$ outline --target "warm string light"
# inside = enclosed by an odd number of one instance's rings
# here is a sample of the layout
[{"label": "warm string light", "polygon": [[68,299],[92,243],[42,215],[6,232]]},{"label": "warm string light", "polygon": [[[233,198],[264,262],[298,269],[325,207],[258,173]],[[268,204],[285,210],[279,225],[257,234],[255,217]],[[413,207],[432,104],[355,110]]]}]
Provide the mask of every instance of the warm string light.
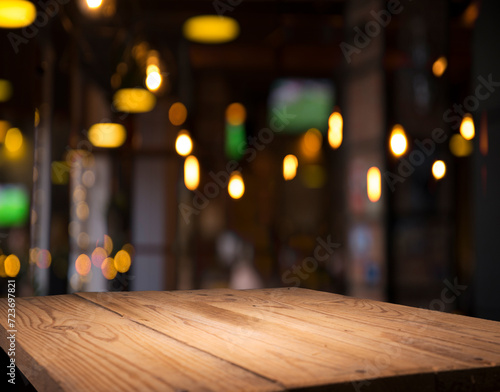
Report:
[{"label": "warm string light", "polygon": [[242,177],[240,172],[236,171],[231,174],[228,187],[228,192],[231,198],[235,199],[239,199],[244,195],[245,189],[245,185]]},{"label": "warm string light", "polygon": [[460,127],[460,133],[464,139],[468,140],[472,140],[474,138],[475,134],[475,129],[473,120],[472,115],[468,114],[465,114],[462,120]]},{"label": "warm string light", "polygon": [[200,171],[198,159],[195,156],[191,155],[186,158],[184,165],[184,182],[187,189],[194,191],[198,187],[200,179]]},{"label": "warm string light", "polygon": [[298,165],[298,160],[296,156],[291,154],[289,154],[284,158],[283,163],[283,176],[286,181],[294,179],[296,177]]}]

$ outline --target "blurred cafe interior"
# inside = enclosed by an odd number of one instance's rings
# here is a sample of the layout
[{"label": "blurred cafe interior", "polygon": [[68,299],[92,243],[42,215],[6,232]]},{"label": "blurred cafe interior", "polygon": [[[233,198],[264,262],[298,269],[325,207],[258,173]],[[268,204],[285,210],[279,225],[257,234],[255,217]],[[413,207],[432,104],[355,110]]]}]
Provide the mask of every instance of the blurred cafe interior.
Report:
[{"label": "blurred cafe interior", "polygon": [[173,290],[230,287],[240,289],[294,286],[492,319],[500,321],[500,261],[496,247],[500,218],[500,23],[500,2],[492,0],[140,0],[1,0],[0,7],[0,257],[1,292],[5,297],[8,279],[17,279],[19,296],[53,295],[83,291]]}]

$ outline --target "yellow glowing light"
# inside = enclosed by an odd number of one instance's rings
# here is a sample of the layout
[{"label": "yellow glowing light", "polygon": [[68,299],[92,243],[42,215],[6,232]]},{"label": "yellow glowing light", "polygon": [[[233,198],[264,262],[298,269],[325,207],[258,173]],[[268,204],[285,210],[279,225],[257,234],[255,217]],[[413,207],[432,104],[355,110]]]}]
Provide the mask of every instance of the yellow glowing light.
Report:
[{"label": "yellow glowing light", "polygon": [[101,269],[103,275],[106,279],[111,280],[115,278],[117,274],[117,271],[115,267],[113,258],[109,257],[104,260],[102,264]]},{"label": "yellow glowing light", "polygon": [[381,175],[380,170],[376,167],[371,167],[367,173],[367,191],[368,197],[371,202],[376,202],[380,199],[381,195]]},{"label": "yellow glowing light", "polygon": [[30,1],[18,0],[2,0],[0,3],[0,28],[20,28],[28,26],[33,23],[36,17],[36,7]]},{"label": "yellow glowing light", "polygon": [[38,268],[43,269],[48,269],[50,266],[52,261],[52,257],[50,251],[45,249],[38,249],[38,250],[35,255],[35,262]]},{"label": "yellow glowing light", "polygon": [[186,158],[184,165],[184,180],[186,188],[190,190],[194,190],[198,187],[200,178],[200,172],[198,159],[194,156],[191,155]]},{"label": "yellow glowing light", "polygon": [[108,255],[105,249],[101,247],[96,247],[92,253],[91,258],[92,264],[100,269],[104,261],[108,256]]},{"label": "yellow glowing light", "polygon": [[406,152],[407,148],[407,140],[406,135],[404,129],[401,125],[397,124],[393,127],[390,137],[390,146],[392,153],[396,156],[401,156]]},{"label": "yellow glowing light", "polygon": [[283,176],[285,180],[292,180],[296,176],[298,164],[298,160],[296,156],[289,154],[284,158],[283,163]]},{"label": "yellow glowing light", "polygon": [[183,30],[184,35],[187,39],[195,42],[212,44],[228,42],[237,38],[240,30],[237,21],[229,17],[217,15],[201,15],[190,18],[184,23]]},{"label": "yellow glowing light", "polygon": [[465,139],[459,134],[456,134],[451,137],[449,144],[450,150],[452,154],[458,157],[464,157],[470,155],[473,151],[473,142]]},{"label": "yellow glowing light", "polygon": [[245,191],[245,187],[243,179],[241,175],[238,171],[234,171],[231,175],[228,187],[228,192],[231,198],[235,199],[239,199],[243,196]]},{"label": "yellow glowing light", "polygon": [[0,143],[4,143],[7,132],[11,127],[11,125],[8,121],[2,120],[0,120]]},{"label": "yellow glowing light", "polygon": [[129,253],[124,250],[119,250],[116,254],[114,258],[114,265],[116,270],[121,273],[126,273],[129,269],[131,265],[131,258],[129,254]]},{"label": "yellow glowing light", "polygon": [[[0,79],[0,102],[5,102],[9,100],[11,98],[13,91],[12,85],[10,81],[2,79]],[[0,16],[1,14],[1,6],[2,2],[0,0]]]},{"label": "yellow glowing light", "polygon": [[181,130],[178,135],[176,139],[175,146],[177,153],[182,156],[186,156],[190,154],[192,151],[193,147],[193,143],[188,131],[186,130]]},{"label": "yellow glowing light", "polygon": [[[158,73],[160,73],[160,68],[155,64],[150,64],[147,66],[146,73],[148,75],[155,72]],[[148,61],[149,63],[149,58]]]},{"label": "yellow glowing light", "polygon": [[441,77],[447,68],[448,63],[446,57],[442,56],[441,56],[434,62],[432,68],[433,74],[437,77]]},{"label": "yellow glowing light", "polygon": [[319,153],[321,148],[323,137],[320,131],[315,128],[310,128],[304,135],[302,139],[302,143],[301,144],[304,155],[310,158],[315,158]]},{"label": "yellow glowing light", "polygon": [[81,254],[77,259],[75,262],[75,268],[78,273],[82,276],[86,275],[90,272],[91,268],[91,262],[89,257],[85,254]]},{"label": "yellow glowing light", "polygon": [[185,105],[180,102],[173,103],[169,110],[169,119],[172,124],[176,126],[180,126],[181,125],[186,121],[187,115],[187,110],[185,106]]},{"label": "yellow glowing light", "polygon": [[113,242],[110,236],[106,235],[104,235],[104,245],[103,247],[107,253],[108,257],[110,255],[113,250]]},{"label": "yellow glowing light", "polygon": [[77,204],[76,211],[77,218],[83,221],[87,220],[89,215],[89,207],[87,203],[83,201]]},{"label": "yellow glowing light", "polygon": [[116,92],[113,99],[113,103],[116,108],[120,111],[128,113],[144,113],[153,110],[156,104],[156,97],[152,93],[145,89],[139,88],[128,88],[126,89],[121,89]]},{"label": "yellow glowing light", "polygon": [[14,255],[8,255],[4,262],[4,266],[5,272],[8,277],[15,277],[18,275],[21,266],[20,261],[18,257]]},{"label": "yellow glowing light", "polygon": [[333,112],[329,118],[328,140],[331,147],[335,149],[339,148],[342,143],[343,139],[343,118],[339,112]]},{"label": "yellow glowing light", "polygon": [[470,114],[466,114],[463,118],[460,127],[460,133],[464,139],[469,140],[473,139],[475,135],[475,129],[473,119],[471,115]]},{"label": "yellow glowing light", "polygon": [[246,110],[244,106],[240,103],[232,103],[227,107],[225,115],[226,117],[226,121],[230,124],[236,126],[240,125],[244,123],[246,119]]},{"label": "yellow glowing light", "polygon": [[23,136],[21,132],[18,128],[12,128],[8,130],[6,134],[4,143],[7,150],[12,153],[17,152],[21,147],[23,143]]},{"label": "yellow glowing light", "polygon": [[153,72],[152,72],[147,75],[145,83],[146,83],[146,87],[151,91],[157,91],[160,87],[162,83],[162,77],[160,73],[156,71],[155,71]]},{"label": "yellow glowing light", "polygon": [[123,125],[118,124],[114,123],[100,123],[92,125],[88,132],[88,138],[91,143],[97,147],[108,148],[113,148],[120,147],[125,142],[126,138],[126,131]]},{"label": "yellow glowing light", "polygon": [[0,277],[4,278],[8,276],[7,275],[5,271],[5,261],[7,257],[8,256],[2,255],[0,255]]},{"label": "yellow glowing light", "polygon": [[432,167],[432,173],[435,179],[438,180],[442,179],[445,175],[446,173],[446,167],[445,163],[441,160],[436,160],[438,161],[435,161]]},{"label": "yellow glowing light", "polygon": [[87,6],[91,9],[95,9],[99,8],[102,4],[102,0],[86,0]]}]

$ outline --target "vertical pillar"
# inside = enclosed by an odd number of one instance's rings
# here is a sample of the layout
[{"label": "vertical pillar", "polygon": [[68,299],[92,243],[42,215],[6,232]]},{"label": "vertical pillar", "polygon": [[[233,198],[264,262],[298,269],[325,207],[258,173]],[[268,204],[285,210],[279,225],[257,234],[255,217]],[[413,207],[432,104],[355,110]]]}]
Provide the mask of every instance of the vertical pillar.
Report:
[{"label": "vertical pillar", "polygon": [[385,158],[384,142],[385,138],[385,96],[383,62],[383,50],[384,28],[375,21],[371,12],[384,9],[385,2],[378,0],[354,0],[346,3],[345,17],[346,25],[346,35],[341,47],[345,58],[345,77],[342,93],[343,111],[345,115],[344,140],[347,173],[346,180],[348,217],[347,222],[348,250],[347,281],[347,293],[350,295],[381,300],[385,299],[385,261],[384,194],[377,202],[371,202],[367,195],[367,173],[370,167],[376,166],[383,174]]}]

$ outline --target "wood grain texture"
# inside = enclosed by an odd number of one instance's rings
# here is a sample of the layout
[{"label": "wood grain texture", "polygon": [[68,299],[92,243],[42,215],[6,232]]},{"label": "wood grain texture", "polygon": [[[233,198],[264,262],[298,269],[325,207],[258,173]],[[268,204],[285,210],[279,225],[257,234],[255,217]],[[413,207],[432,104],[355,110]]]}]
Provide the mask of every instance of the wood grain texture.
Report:
[{"label": "wood grain texture", "polygon": [[[236,291],[228,289],[160,292],[83,293],[69,296],[17,299],[17,364],[38,390],[155,390],[222,391],[337,390],[341,391],[402,390],[500,390],[500,323],[491,321],[295,288]],[[5,334],[7,306],[4,300],[0,303],[0,323]],[[6,342],[4,338],[0,343],[5,350]]]}]

